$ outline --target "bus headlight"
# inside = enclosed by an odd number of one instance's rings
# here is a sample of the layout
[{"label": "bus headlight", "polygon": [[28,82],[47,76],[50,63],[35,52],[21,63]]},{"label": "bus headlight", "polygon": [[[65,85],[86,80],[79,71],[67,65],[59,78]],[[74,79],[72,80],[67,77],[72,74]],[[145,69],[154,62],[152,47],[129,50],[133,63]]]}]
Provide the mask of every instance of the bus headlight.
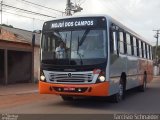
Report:
[{"label": "bus headlight", "polygon": [[98,77],[96,83],[101,83],[106,81],[105,72],[104,70],[98,69],[94,69],[93,72],[93,74],[98,75]]},{"label": "bus headlight", "polygon": [[41,75],[40,78],[41,81],[45,81],[46,79],[44,75]]},{"label": "bus headlight", "polygon": [[106,76],[101,75],[103,76],[99,76],[98,78],[100,82],[104,82],[106,80],[105,77]]}]

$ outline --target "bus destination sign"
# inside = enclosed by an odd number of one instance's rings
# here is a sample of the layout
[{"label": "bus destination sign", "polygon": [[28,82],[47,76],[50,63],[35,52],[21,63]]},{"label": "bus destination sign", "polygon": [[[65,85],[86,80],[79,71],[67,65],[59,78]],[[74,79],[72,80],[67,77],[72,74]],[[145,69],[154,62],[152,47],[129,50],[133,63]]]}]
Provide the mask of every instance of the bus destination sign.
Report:
[{"label": "bus destination sign", "polygon": [[73,28],[77,28],[92,27],[99,27],[101,28],[106,26],[106,19],[103,17],[89,17],[85,18],[71,18],[56,20],[50,21],[45,23],[47,24],[44,24],[44,29],[62,29]]},{"label": "bus destination sign", "polygon": [[70,21],[56,22],[51,24],[51,28],[61,28],[72,27],[76,27],[80,26],[78,27],[89,26],[94,26],[94,21],[93,20],[90,20],[86,21]]}]

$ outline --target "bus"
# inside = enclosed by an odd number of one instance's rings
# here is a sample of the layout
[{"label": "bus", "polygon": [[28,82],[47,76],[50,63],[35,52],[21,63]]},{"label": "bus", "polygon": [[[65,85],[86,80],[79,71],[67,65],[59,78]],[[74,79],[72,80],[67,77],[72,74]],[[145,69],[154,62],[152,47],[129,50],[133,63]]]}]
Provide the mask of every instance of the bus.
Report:
[{"label": "bus", "polygon": [[74,16],[61,18],[50,21],[45,22],[43,26],[42,32],[41,43],[41,64],[40,73],[39,90],[40,94],[51,94],[60,95],[64,101],[68,101],[72,100],[77,97],[87,97],[91,96],[96,97],[106,97],[110,96],[114,102],[118,102],[124,98],[126,91],[133,88],[137,88],[141,91],[146,91],[147,83],[151,81],[153,77],[152,47],[145,39],[116,20],[111,17],[107,15],[91,15],[89,16]]}]

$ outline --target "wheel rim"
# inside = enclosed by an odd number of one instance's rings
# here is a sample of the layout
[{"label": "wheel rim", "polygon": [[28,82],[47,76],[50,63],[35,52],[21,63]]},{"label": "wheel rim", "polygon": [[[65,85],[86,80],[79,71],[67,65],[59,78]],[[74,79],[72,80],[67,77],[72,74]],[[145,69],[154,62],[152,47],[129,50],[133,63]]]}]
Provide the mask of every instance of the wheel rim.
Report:
[{"label": "wheel rim", "polygon": [[119,84],[119,91],[117,96],[117,100],[120,101],[122,99],[123,95],[123,85],[121,84]]}]

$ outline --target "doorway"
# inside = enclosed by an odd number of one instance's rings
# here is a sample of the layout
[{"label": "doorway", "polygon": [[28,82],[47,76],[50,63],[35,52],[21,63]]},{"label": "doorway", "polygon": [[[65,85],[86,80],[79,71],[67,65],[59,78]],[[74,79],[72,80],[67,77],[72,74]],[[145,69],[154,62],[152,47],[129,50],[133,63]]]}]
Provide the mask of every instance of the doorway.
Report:
[{"label": "doorway", "polygon": [[21,83],[27,83],[31,82],[32,76],[32,54],[31,52],[19,51],[8,50],[8,84]]}]

